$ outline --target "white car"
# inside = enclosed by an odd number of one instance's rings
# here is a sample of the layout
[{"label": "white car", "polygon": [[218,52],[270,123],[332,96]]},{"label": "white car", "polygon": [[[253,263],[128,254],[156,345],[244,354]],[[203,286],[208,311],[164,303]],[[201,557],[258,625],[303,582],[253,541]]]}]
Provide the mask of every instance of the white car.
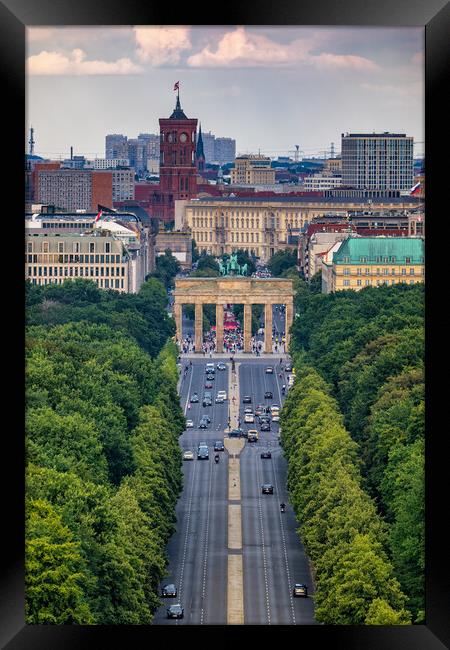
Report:
[{"label": "white car", "polygon": [[217,396],[222,398],[224,400],[228,399],[227,398],[227,394],[225,390],[220,390],[219,392],[218,390]]},{"label": "white car", "polygon": [[244,422],[247,423],[254,423],[254,414],[252,413],[246,413],[244,417]]},{"label": "white car", "polygon": [[276,404],[274,404],[270,406],[270,411],[272,415],[276,413],[279,414],[280,407]]},{"label": "white car", "polygon": [[187,419],[186,422],[186,428],[193,428],[194,426],[194,424],[192,420],[191,419]]},{"label": "white car", "polygon": [[267,374],[273,374],[273,367],[266,367],[265,372]]},{"label": "white car", "polygon": [[280,418],[279,419],[279,414],[276,412],[272,414],[272,422],[278,422]]},{"label": "white car", "polygon": [[194,455],[193,451],[189,450],[188,450],[183,453],[183,460],[194,460]]},{"label": "white car", "polygon": [[253,413],[253,409],[250,407],[245,407],[244,410],[244,414]]}]

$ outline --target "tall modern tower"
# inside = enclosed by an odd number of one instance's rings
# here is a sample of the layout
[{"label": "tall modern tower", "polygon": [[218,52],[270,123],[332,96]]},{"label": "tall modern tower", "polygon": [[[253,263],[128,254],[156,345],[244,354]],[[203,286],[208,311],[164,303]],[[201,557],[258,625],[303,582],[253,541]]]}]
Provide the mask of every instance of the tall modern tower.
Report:
[{"label": "tall modern tower", "polygon": [[342,134],[342,145],[341,149],[342,165],[342,185],[359,189],[382,190],[398,190],[403,191],[410,190],[413,184],[413,138],[405,135],[386,132],[385,133],[359,134]]},{"label": "tall modern tower", "polygon": [[196,197],[197,177],[197,172],[195,156],[196,148],[196,135],[197,119],[189,119],[182,110],[178,91],[176,106],[170,117],[159,119],[160,131],[160,190],[164,204],[164,218],[170,220],[174,219],[175,200],[189,199]]}]

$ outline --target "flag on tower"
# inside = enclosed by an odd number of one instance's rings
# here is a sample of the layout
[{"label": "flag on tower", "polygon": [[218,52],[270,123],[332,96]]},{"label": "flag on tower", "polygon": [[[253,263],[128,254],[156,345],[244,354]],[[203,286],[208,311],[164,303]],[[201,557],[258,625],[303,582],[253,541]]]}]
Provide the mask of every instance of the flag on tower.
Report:
[{"label": "flag on tower", "polygon": [[101,217],[102,215],[102,210],[100,210],[96,216],[95,220],[94,221],[95,224]]},{"label": "flag on tower", "polygon": [[173,90],[176,91],[174,90],[179,90],[179,81],[177,81],[174,86]]}]

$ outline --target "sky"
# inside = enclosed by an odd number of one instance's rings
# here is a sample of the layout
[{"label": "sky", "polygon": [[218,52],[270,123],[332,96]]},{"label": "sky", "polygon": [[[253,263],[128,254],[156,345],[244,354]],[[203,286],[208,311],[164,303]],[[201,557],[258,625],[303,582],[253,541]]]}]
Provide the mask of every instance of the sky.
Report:
[{"label": "sky", "polygon": [[105,135],[118,132],[134,139],[140,133],[159,133],[159,117],[170,117],[176,102],[175,82],[179,80],[181,105],[188,118],[199,118],[203,132],[236,139],[237,154],[261,152],[272,157],[292,155],[298,143],[301,157],[318,156],[330,151],[332,141],[336,153],[340,153],[342,133],[396,132],[415,137],[414,155],[424,155],[424,28],[372,27],[162,26],[92,27],[28,27],[26,69],[26,142],[30,126],[34,127],[35,154],[48,158],[69,158],[71,145],[75,154],[92,158],[105,156]]}]

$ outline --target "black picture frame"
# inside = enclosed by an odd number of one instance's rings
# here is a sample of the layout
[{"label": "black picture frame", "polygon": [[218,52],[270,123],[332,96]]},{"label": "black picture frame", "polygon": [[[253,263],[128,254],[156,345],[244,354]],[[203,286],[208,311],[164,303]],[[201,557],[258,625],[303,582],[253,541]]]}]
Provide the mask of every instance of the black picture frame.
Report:
[{"label": "black picture frame", "polygon": [[[432,425],[436,413],[446,416],[442,386],[435,373],[445,347],[440,343],[448,338],[449,320],[441,310],[444,286],[446,246],[442,233],[440,242],[436,235],[446,231],[445,214],[438,208],[446,190],[446,166],[438,162],[439,152],[445,148],[448,116],[448,47],[450,20],[450,5],[444,0],[316,0],[245,3],[233,0],[219,6],[219,16],[212,13],[219,5],[155,3],[150,0],[98,0],[94,4],[85,0],[3,0],[0,4],[0,61],[3,95],[3,124],[11,141],[3,174],[3,223],[8,225],[8,277],[15,279],[4,288],[4,320],[7,328],[2,351],[12,350],[13,357],[10,363],[4,361],[3,368],[7,383],[3,393],[13,424],[3,430],[2,478],[9,472],[3,491],[3,566],[0,589],[0,645],[11,650],[38,648],[105,648],[107,643],[132,648],[150,643],[163,628],[147,626],[25,626],[24,619],[24,442],[21,415],[24,411],[23,316],[23,265],[12,238],[22,241],[24,193],[23,174],[23,149],[16,144],[23,141],[25,120],[25,27],[43,25],[167,25],[178,24],[201,25],[274,25],[425,26],[425,116],[427,183],[427,230],[426,351],[427,373],[426,399],[427,427],[426,456],[426,624],[406,626],[304,626],[295,632],[294,643],[346,650],[397,649],[437,650],[450,647],[448,544],[445,530],[448,518],[443,496],[448,494],[446,443],[448,424]],[[278,637],[291,630],[286,627],[245,627],[231,626],[219,629],[219,640],[263,632],[267,644],[272,632]],[[183,636],[217,634],[214,628],[164,627],[164,637],[171,643],[172,636],[183,630]]]}]

